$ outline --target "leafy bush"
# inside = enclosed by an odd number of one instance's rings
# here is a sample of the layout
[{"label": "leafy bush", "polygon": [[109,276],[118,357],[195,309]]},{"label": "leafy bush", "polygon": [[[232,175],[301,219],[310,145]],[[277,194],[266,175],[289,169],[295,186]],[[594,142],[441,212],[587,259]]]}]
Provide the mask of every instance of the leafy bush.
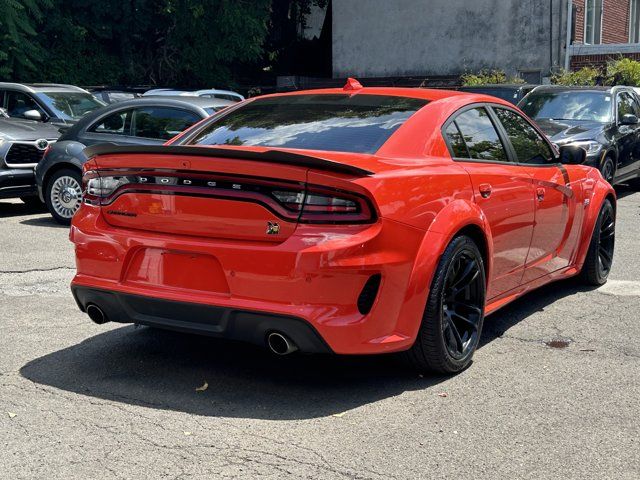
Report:
[{"label": "leafy bush", "polygon": [[525,83],[524,80],[518,77],[507,77],[504,71],[495,69],[493,70],[483,70],[476,74],[468,73],[461,77],[462,83],[465,86],[472,86],[490,84],[500,84]]},{"label": "leafy bush", "polygon": [[640,86],[640,62],[632,60],[628,58],[622,58],[608,63],[606,73],[606,84],[611,85]]},{"label": "leafy bush", "polygon": [[551,81],[552,84],[571,86],[593,86],[598,84],[598,81],[602,75],[600,71],[593,67],[584,67],[576,71],[568,71],[564,70],[559,73],[552,76]]}]

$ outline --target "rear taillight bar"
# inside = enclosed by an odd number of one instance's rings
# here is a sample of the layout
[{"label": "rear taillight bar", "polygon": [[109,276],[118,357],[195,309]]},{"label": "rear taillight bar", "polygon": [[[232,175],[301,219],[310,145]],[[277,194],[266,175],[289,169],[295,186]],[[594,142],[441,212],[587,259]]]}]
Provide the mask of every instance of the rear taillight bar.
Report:
[{"label": "rear taillight bar", "polygon": [[286,220],[307,223],[373,223],[376,219],[376,214],[369,199],[357,193],[301,183],[250,177],[191,172],[127,169],[115,170],[87,171],[83,177],[83,201],[88,204],[105,206],[114,202],[119,196],[129,193],[177,195],[218,198],[259,203],[281,218]]}]

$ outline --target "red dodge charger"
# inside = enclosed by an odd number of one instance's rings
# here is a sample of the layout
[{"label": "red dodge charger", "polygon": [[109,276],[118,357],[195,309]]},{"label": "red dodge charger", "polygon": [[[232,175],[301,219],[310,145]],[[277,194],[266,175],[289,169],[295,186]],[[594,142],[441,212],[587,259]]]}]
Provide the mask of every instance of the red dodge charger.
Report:
[{"label": "red dodge charger", "polygon": [[94,322],[128,322],[241,340],[266,346],[279,355],[295,351],[370,354],[402,351],[419,369],[450,373],[466,368],[479,342],[484,316],[543,284],[580,274],[589,285],[604,284],[610,271],[614,247],[616,199],[614,191],[595,169],[584,166],[585,150],[564,146],[558,153],[537,127],[513,105],[489,96],[426,89],[364,88],[351,79],[344,88],[286,93],[247,100],[197,124],[163,147],[99,146],[86,150],[83,205],[73,219],[70,236],[75,245],[78,270],[71,287],[78,305]]}]

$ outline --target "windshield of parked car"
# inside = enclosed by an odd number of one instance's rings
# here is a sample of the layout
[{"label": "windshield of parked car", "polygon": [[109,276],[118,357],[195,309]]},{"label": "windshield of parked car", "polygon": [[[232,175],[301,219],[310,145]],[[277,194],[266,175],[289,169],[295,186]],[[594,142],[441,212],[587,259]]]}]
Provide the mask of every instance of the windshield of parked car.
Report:
[{"label": "windshield of parked car", "polygon": [[76,120],[88,113],[107,104],[100,101],[90,94],[81,92],[40,92],[35,95],[52,110],[58,118],[66,120]]},{"label": "windshield of parked car", "polygon": [[538,92],[534,91],[524,98],[520,107],[528,116],[537,120],[542,119],[585,121],[592,121],[604,123],[612,121],[612,97],[608,92],[588,91],[542,91]]},{"label": "windshield of parked car", "polygon": [[338,94],[306,94],[257,99],[224,115],[201,130],[191,143],[205,145],[243,145],[365,153],[375,153],[393,133],[412,115],[426,104],[426,100],[402,97],[362,94],[358,95]]}]

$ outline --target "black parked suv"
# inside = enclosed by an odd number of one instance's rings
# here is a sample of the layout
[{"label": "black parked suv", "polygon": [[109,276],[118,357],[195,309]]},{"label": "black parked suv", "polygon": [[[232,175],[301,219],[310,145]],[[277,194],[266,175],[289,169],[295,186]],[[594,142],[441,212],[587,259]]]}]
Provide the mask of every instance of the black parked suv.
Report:
[{"label": "black parked suv", "polygon": [[538,85],[526,84],[486,84],[484,85],[464,86],[459,88],[460,91],[471,93],[490,95],[507,101],[515,105],[519,102]]},{"label": "black parked suv", "polygon": [[157,96],[114,103],[88,115],[66,131],[47,152],[43,159],[37,166],[35,172],[40,198],[44,201],[55,220],[62,224],[69,224],[73,215],[80,206],[81,196],[81,176],[82,166],[87,159],[83,152],[85,147],[103,143],[111,143],[119,145],[161,145],[190,126],[215,113],[237,103],[226,100],[186,96],[176,97],[163,97]]},{"label": "black parked suv", "polygon": [[535,120],[544,132],[556,146],[573,145],[583,147],[587,152],[587,159],[585,163],[600,170],[604,178],[612,184],[637,179],[640,175],[640,100],[633,88],[620,86],[612,87],[584,87],[540,86],[533,90],[520,102],[519,107],[529,116]]}]

